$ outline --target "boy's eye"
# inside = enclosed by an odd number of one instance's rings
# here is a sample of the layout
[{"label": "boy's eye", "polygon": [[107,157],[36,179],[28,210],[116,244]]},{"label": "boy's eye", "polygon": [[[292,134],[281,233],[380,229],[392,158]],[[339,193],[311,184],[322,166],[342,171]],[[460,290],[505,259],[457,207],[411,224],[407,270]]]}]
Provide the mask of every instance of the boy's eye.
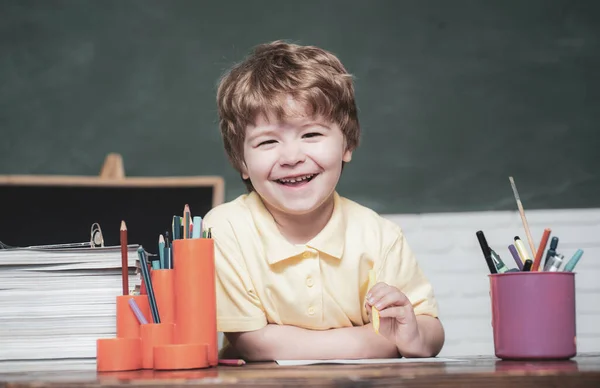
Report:
[{"label": "boy's eye", "polygon": [[303,136],[303,137],[307,138],[311,138],[323,135],[321,133],[313,132],[312,133],[308,133]]},{"label": "boy's eye", "polygon": [[277,141],[270,139],[272,140],[267,140],[263,141],[258,144],[259,147],[265,145],[274,143]]}]

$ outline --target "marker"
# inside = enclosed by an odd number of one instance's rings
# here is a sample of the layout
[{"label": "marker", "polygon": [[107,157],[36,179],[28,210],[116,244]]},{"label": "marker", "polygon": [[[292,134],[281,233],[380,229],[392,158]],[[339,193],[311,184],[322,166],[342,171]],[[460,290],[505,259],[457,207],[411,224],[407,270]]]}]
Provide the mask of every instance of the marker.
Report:
[{"label": "marker", "polygon": [[199,216],[194,216],[193,219],[193,224],[194,226],[192,230],[192,238],[199,238],[201,237],[202,227],[202,218]]},{"label": "marker", "polygon": [[481,230],[476,232],[476,235],[478,239],[481,248],[489,270],[491,274],[496,274],[497,272],[493,261],[491,255],[491,250],[487,242],[483,232]]},{"label": "marker", "polygon": [[503,262],[498,254],[492,249],[490,249],[491,255],[496,268],[498,273],[504,273],[508,271],[509,270]]},{"label": "marker", "polygon": [[530,260],[530,258],[527,251],[525,246],[518,235],[514,237],[515,245],[520,256],[524,263],[528,260]]},{"label": "marker", "polygon": [[542,256],[547,244],[551,231],[552,230],[548,228],[544,229],[544,230],[540,244],[535,254],[535,257],[534,262],[532,267],[532,271],[539,271]]},{"label": "marker", "polygon": [[578,249],[574,255],[565,266],[563,270],[565,272],[572,272],[574,268],[584,253],[582,249]]},{"label": "marker", "polygon": [[514,244],[510,244],[508,247],[509,250],[515,261],[517,265],[519,270],[522,270],[523,268],[523,261],[520,257]]},{"label": "marker", "polygon": [[550,272],[557,272],[559,268],[563,261],[564,257],[562,254],[555,254],[549,261],[546,266],[544,270]]},{"label": "marker", "polygon": [[558,237],[553,237],[551,240],[550,244],[550,248],[548,250],[546,255],[544,265],[545,269],[547,265],[550,258],[556,254],[556,249],[559,241]]},{"label": "marker", "polygon": [[527,272],[531,270],[532,264],[533,263],[531,259],[527,259],[524,264],[523,267],[523,272]]},{"label": "marker", "polygon": [[173,216],[172,228],[173,228],[172,232],[172,236],[173,240],[182,238],[181,233],[181,218],[182,217],[174,215],[176,216]]}]

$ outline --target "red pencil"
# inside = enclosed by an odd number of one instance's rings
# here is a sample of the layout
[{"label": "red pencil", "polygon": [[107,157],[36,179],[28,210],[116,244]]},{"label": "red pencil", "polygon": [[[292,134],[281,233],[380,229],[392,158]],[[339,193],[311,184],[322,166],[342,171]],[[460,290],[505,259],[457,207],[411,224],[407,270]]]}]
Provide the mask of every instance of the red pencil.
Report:
[{"label": "red pencil", "polygon": [[219,358],[218,363],[222,365],[233,366],[241,366],[245,364],[246,363],[244,360],[240,359],[220,359]]},{"label": "red pencil", "polygon": [[121,257],[122,263],[122,289],[123,295],[129,295],[128,274],[128,260],[127,237],[127,229],[125,221],[121,221],[120,232]]},{"label": "red pencil", "polygon": [[541,261],[544,252],[552,229],[546,228],[543,233],[541,241],[536,253],[533,265],[532,266],[531,271],[538,271]]}]

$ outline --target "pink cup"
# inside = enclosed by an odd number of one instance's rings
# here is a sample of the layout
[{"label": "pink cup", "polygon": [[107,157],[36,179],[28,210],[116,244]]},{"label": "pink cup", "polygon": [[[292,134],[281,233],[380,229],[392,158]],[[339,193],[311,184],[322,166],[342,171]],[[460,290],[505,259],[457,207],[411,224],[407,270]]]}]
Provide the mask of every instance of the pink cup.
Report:
[{"label": "pink cup", "polygon": [[498,358],[518,360],[567,359],[576,356],[576,321],[575,298],[575,281],[573,272],[514,272],[490,275],[490,292],[492,311],[492,320],[495,354]]}]

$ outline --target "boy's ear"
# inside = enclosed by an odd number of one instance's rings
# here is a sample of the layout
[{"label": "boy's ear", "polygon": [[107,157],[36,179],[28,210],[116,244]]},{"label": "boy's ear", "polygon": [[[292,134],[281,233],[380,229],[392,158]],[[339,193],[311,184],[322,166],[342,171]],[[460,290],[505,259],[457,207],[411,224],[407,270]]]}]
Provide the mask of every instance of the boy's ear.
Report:
[{"label": "boy's ear", "polygon": [[245,162],[243,162],[241,166],[241,175],[243,180],[249,179],[249,175],[247,173],[247,168]]},{"label": "boy's ear", "polygon": [[350,162],[352,157],[352,153],[353,151],[349,149],[347,149],[344,153],[342,158],[343,162]]}]

